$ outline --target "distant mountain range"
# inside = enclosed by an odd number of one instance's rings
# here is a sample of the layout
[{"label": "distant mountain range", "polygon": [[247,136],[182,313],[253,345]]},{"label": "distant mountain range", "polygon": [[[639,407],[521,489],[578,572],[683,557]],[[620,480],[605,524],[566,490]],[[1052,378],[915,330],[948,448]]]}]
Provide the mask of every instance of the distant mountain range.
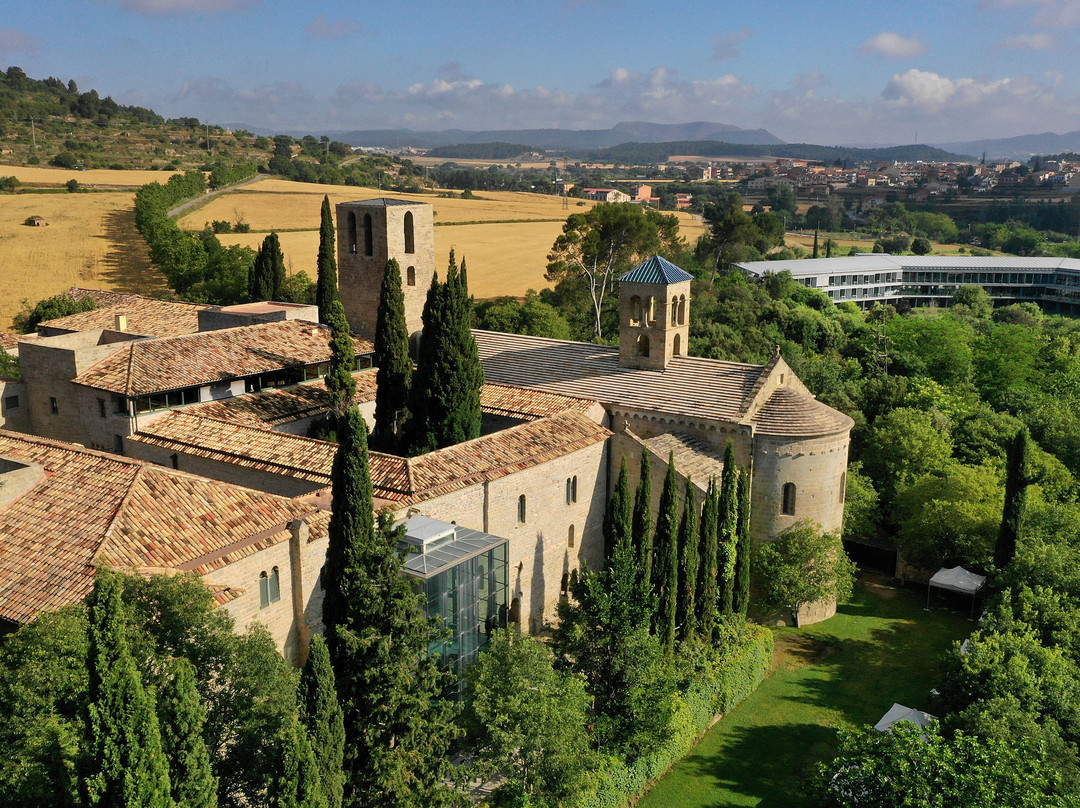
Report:
[{"label": "distant mountain range", "polygon": [[1025,161],[1034,155],[1056,154],[1066,152],[1080,152],[1080,130],[1061,134],[1050,132],[1018,136],[1009,138],[989,139],[934,144],[948,151],[978,156],[985,153],[988,159],[995,158],[1009,158]]}]

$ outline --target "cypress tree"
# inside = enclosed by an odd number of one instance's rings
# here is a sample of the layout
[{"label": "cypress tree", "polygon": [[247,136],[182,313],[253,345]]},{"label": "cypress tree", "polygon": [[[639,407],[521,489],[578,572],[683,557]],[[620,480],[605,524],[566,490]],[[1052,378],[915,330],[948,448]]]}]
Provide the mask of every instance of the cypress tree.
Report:
[{"label": "cypress tree", "polygon": [[458,359],[455,371],[456,380],[451,389],[456,393],[446,439],[442,445],[449,445],[478,437],[481,433],[482,415],[480,403],[480,392],[484,382],[484,372],[479,357],[478,350],[472,331],[472,301],[468,288],[466,264],[463,257],[460,270],[455,278],[448,276],[449,297],[448,312],[451,346]]},{"label": "cypress tree", "polygon": [[750,531],[750,470],[743,467],[738,476],[738,499],[737,538],[734,599],[734,611],[743,615],[747,614],[750,598],[752,539]]},{"label": "cypress tree", "polygon": [[813,245],[812,252],[812,258],[819,258],[818,229],[815,228]]},{"label": "cypress tree", "polygon": [[652,551],[651,544],[653,528],[651,514],[652,503],[651,486],[651,470],[648,450],[643,446],[641,458],[639,482],[635,495],[634,506],[632,517],[632,535],[637,559],[638,573],[645,589],[649,588],[651,580]]},{"label": "cypress tree", "polygon": [[626,459],[622,456],[620,466],[620,470],[617,481],[611,496],[608,500],[602,527],[605,543],[605,552],[608,559],[612,559],[616,547],[623,542],[630,543],[632,535],[631,498]]},{"label": "cypress tree", "polygon": [[331,351],[330,368],[324,382],[329,392],[330,401],[333,412],[340,413],[350,404],[356,392],[356,381],[352,374],[356,364],[354,345],[342,305],[339,300],[335,300],[330,304],[329,315],[326,321],[331,330],[330,347]]},{"label": "cypress tree", "polygon": [[448,792],[442,781],[448,765],[448,748],[456,733],[451,704],[440,697],[447,683],[427,649],[434,636],[418,596],[401,572],[403,560],[397,549],[400,531],[393,528],[392,516],[384,510],[376,522],[369,469],[366,424],[355,406],[339,418],[339,448],[332,468],[333,504],[324,577],[326,591],[323,610],[327,642],[345,722],[344,791],[349,806],[423,806],[444,804]]},{"label": "cypress tree", "polygon": [[312,638],[307,660],[301,674],[298,692],[298,705],[300,721],[307,731],[318,768],[319,778],[327,808],[341,808],[343,797],[343,781],[342,766],[345,738],[343,713],[337,697],[334,675],[325,639],[319,634]]},{"label": "cypress tree", "polygon": [[89,619],[89,685],[87,769],[83,777],[82,788],[86,805],[107,808],[171,808],[170,781],[167,761],[162,751],[159,727],[152,696],[145,690],[129,648],[127,611],[122,601],[122,584],[118,575],[102,570],[97,575],[88,603]]},{"label": "cypress tree", "polygon": [[200,701],[196,685],[194,666],[184,657],[171,660],[170,673],[159,693],[158,708],[162,747],[168,762],[172,800],[177,808],[216,808],[218,780],[212,773],[209,754],[203,735],[207,712]]},{"label": "cypress tree", "polygon": [[374,346],[374,362],[377,368],[376,381],[375,425],[372,440],[373,444],[387,451],[397,451],[404,423],[408,415],[409,394],[413,368],[409,350],[409,335],[406,323],[400,268],[395,258],[387,263],[380,291]]},{"label": "cypress tree", "polygon": [[735,461],[733,445],[730,440],[726,448],[719,495],[717,517],[717,565],[718,607],[722,615],[730,615],[733,610],[738,511],[738,468]]},{"label": "cypress tree", "polygon": [[698,508],[695,494],[691,479],[687,477],[686,494],[682,518],[680,523],[678,540],[679,554],[679,587],[676,620],[680,639],[684,640],[696,634],[697,618],[695,611],[695,599],[699,562]]},{"label": "cypress tree", "polygon": [[277,300],[285,279],[285,263],[277,234],[273,232],[266,236],[256,255],[249,277],[249,296],[252,301]]},{"label": "cypress tree", "polygon": [[656,604],[656,611],[653,620],[653,632],[659,639],[666,655],[670,656],[674,647],[678,593],[678,576],[679,572],[677,538],[679,523],[678,480],[672,452],[668,461],[668,469],[661,493],[653,548],[654,558],[651,573],[652,589]]},{"label": "cypress tree", "polygon": [[609,613],[615,625],[615,634],[620,637],[640,627],[647,627],[653,610],[651,592],[641,585],[642,580],[631,530],[631,495],[625,456],[620,463],[620,472],[614,491],[609,499],[604,521],[605,542],[609,542],[607,570],[594,582],[582,581],[580,588],[574,590],[580,592],[590,588],[589,583],[596,583],[595,588],[606,593],[610,603]]},{"label": "cypress tree", "polygon": [[443,381],[450,374],[448,350],[443,327],[445,298],[437,273],[433,274],[422,314],[423,329],[421,347],[411,389],[412,415],[410,441],[412,454],[422,454],[437,448],[436,437],[434,433],[439,413],[444,409]]},{"label": "cypress tree", "polygon": [[319,310],[320,323],[329,323],[329,315],[332,302],[339,299],[336,257],[335,230],[328,196],[324,196],[321,211],[320,238],[317,261],[317,277],[316,300]]},{"label": "cypress tree", "polygon": [[716,481],[714,477],[708,486],[700,526],[700,541],[699,546],[700,564],[698,572],[698,583],[695,600],[695,607],[699,632],[704,639],[711,642],[717,614],[717,527],[718,495]]},{"label": "cypress tree", "polygon": [[1012,560],[1015,554],[1021,527],[1027,507],[1028,467],[1030,448],[1030,436],[1026,426],[1021,426],[1007,449],[1005,491],[1003,515],[994,555],[994,565],[999,570],[1004,569]]},{"label": "cypress tree", "polygon": [[278,740],[279,769],[268,790],[267,801],[269,808],[328,808],[327,800],[319,779],[319,768],[309,737],[304,727],[295,718],[282,729],[281,736]]}]

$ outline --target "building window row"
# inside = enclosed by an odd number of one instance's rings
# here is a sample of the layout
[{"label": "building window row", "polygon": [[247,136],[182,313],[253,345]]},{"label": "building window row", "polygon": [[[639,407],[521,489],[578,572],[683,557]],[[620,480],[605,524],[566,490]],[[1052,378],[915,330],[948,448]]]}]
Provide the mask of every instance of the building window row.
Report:
[{"label": "building window row", "polygon": [[280,576],[278,567],[274,566],[269,572],[265,571],[261,572],[259,577],[260,609],[268,607],[272,603],[280,601]]},{"label": "building window row", "polygon": [[568,505],[571,504],[576,503],[578,498],[578,479],[576,475],[566,479],[566,501]]}]

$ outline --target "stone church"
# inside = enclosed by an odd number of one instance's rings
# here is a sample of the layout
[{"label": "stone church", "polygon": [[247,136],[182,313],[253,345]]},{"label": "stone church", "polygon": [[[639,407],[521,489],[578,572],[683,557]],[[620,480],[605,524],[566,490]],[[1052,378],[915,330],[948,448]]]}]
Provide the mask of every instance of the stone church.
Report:
[{"label": "stone church", "polygon": [[[17,347],[24,358],[24,380],[0,380],[4,408],[0,447],[0,619],[17,626],[44,609],[83,598],[98,562],[143,571],[195,570],[242,626],[256,620],[269,626],[287,658],[302,660],[310,632],[321,630],[322,570],[334,446],[305,436],[310,425],[330,410],[325,384],[326,336],[308,312],[270,303],[217,309],[117,295],[94,311],[46,323],[45,335]],[[700,494],[721,471],[725,446],[732,441],[738,463],[752,471],[752,530],[756,542],[769,541],[800,520],[813,520],[830,532],[842,526],[850,418],[816,401],[778,354],[764,367],[687,356],[691,275],[655,256],[621,277],[618,347],[474,330],[486,381],[481,393],[484,434],[473,440],[413,458],[372,452],[371,469],[377,508],[387,507],[406,524],[407,573],[451,629],[451,639],[438,649],[446,659],[468,662],[496,625],[509,620],[534,633],[550,624],[573,571],[603,563],[603,510],[623,457],[635,478],[641,451],[650,452],[657,493],[671,456],[683,483]],[[368,368],[381,280],[388,258],[400,262],[409,332],[421,331],[420,314],[436,266],[431,205],[381,198],[337,205],[339,290],[359,351],[355,405],[373,421],[376,371]],[[99,532],[66,549],[60,570],[21,529],[28,517],[48,534],[50,514],[101,521],[92,497],[77,485],[109,486],[123,511],[124,529],[105,519]],[[180,515],[153,491],[200,491]],[[262,516],[249,525],[228,516],[255,507]],[[81,469],[69,486],[57,486],[63,467]],[[825,606],[802,617],[808,622],[831,614]],[[52,368],[39,383],[35,366]],[[61,351],[68,365],[46,360]]]}]

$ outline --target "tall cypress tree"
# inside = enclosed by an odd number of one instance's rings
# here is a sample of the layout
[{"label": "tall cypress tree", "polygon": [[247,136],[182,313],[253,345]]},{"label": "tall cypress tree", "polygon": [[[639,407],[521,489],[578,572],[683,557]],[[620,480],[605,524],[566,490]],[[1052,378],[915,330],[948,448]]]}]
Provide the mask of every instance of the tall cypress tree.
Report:
[{"label": "tall cypress tree", "polygon": [[334,300],[330,306],[327,322],[331,331],[330,347],[331,351],[330,368],[324,382],[328,390],[332,409],[336,413],[342,412],[350,403],[355,395],[356,383],[353,373],[356,363],[354,345],[342,305],[339,300]]},{"label": "tall cypress tree", "polygon": [[267,798],[268,808],[328,808],[327,800],[319,779],[319,768],[307,730],[294,718],[282,728],[281,737],[277,739],[278,753],[280,757],[278,771],[268,789]]},{"label": "tall cypress tree", "polygon": [[738,468],[735,461],[733,445],[730,440],[726,448],[719,495],[717,518],[718,609],[722,615],[730,615],[733,610],[738,512]]},{"label": "tall cypress tree", "polygon": [[698,507],[691,479],[687,476],[685,501],[678,537],[679,559],[679,586],[676,619],[679,637],[684,640],[696,634],[697,618],[695,611],[695,598],[697,585],[698,569],[700,561],[699,552]]},{"label": "tall cypress tree", "polygon": [[428,291],[422,315],[423,328],[421,347],[411,389],[411,410],[412,418],[410,434],[411,454],[422,454],[437,448],[435,431],[438,418],[444,407],[445,394],[442,388],[443,382],[450,374],[448,346],[445,341],[444,317],[445,299],[437,273],[433,273],[432,281]]},{"label": "tall cypress tree", "polygon": [[397,451],[402,437],[402,430],[407,417],[413,367],[409,351],[409,335],[406,323],[400,268],[396,259],[391,259],[387,264],[381,285],[374,342],[374,362],[377,368],[376,381],[375,425],[371,443],[386,451]]},{"label": "tall cypress tree", "polygon": [[332,302],[339,299],[334,224],[328,196],[324,196],[321,211],[320,236],[317,261],[317,277],[316,300],[319,310],[320,322],[327,323]]},{"label": "tall cypress tree", "polygon": [[652,506],[650,461],[648,450],[643,445],[640,464],[639,483],[635,494],[634,507],[632,517],[632,535],[637,558],[638,569],[644,588],[648,588],[651,581],[652,549],[651,544],[653,532],[651,510]]},{"label": "tall cypress tree", "polygon": [[97,574],[88,602],[89,620],[89,685],[87,769],[81,782],[86,805],[104,808],[171,808],[170,780],[167,761],[162,751],[159,727],[152,696],[145,690],[129,648],[127,611],[122,601],[122,583],[116,574],[103,570]]},{"label": "tall cypress tree", "polygon": [[285,279],[285,263],[277,234],[273,232],[265,237],[255,257],[253,266],[249,276],[249,296],[252,301],[277,300]]},{"label": "tall cypress tree", "polygon": [[463,257],[460,270],[455,277],[451,258],[451,269],[447,281],[447,324],[450,347],[457,359],[454,371],[455,380],[449,387],[454,394],[445,428],[445,436],[440,443],[445,446],[480,437],[482,417],[480,402],[480,392],[484,382],[484,372],[479,359],[478,349],[472,333],[472,302],[468,289],[466,264]]},{"label": "tall cypress tree", "polygon": [[606,506],[602,529],[605,542],[605,552],[608,559],[612,559],[616,547],[622,542],[630,543],[632,535],[631,497],[626,459],[622,456],[620,466],[620,470],[616,484]]},{"label": "tall cypress tree", "polygon": [[668,461],[668,468],[661,493],[653,549],[653,563],[651,573],[652,589],[656,603],[656,610],[653,620],[653,632],[659,639],[666,655],[670,656],[674,647],[678,593],[678,557],[677,536],[679,524],[678,480],[672,452]]},{"label": "tall cypress tree", "polygon": [[204,738],[206,711],[200,701],[196,686],[194,666],[184,657],[171,660],[169,675],[159,692],[158,709],[162,747],[169,766],[172,798],[176,808],[216,808],[218,780],[212,773],[209,754]]},{"label": "tall cypress tree", "polygon": [[698,573],[698,585],[695,600],[698,629],[702,638],[711,642],[717,615],[717,529],[718,495],[716,481],[714,477],[708,486],[701,519],[699,552],[701,561]]},{"label": "tall cypress tree", "polygon": [[1006,462],[1005,496],[1002,520],[994,554],[994,565],[999,570],[1004,569],[1012,560],[1015,554],[1022,524],[1027,509],[1028,468],[1030,448],[1030,435],[1026,426],[1021,426],[1008,448]]},{"label": "tall cypress tree", "polygon": [[750,472],[748,468],[741,468],[738,477],[738,499],[737,538],[734,601],[733,607],[735,612],[743,615],[747,614],[750,598],[752,541],[750,530]]},{"label": "tall cypress tree", "polygon": [[324,577],[326,589],[323,611],[329,650],[345,721],[344,792],[348,806],[423,806],[444,804],[448,792],[442,781],[448,765],[448,748],[455,734],[452,705],[440,697],[447,682],[427,650],[434,636],[419,599],[402,573],[403,559],[397,548],[400,533],[388,512],[380,513],[376,523],[369,468],[366,424],[355,406],[339,418],[339,446],[332,470],[333,504]]},{"label": "tall cypress tree", "polygon": [[[626,460],[623,456],[615,488],[608,502],[603,528],[608,550],[607,568],[597,581],[595,589],[606,592],[610,603],[610,613],[612,620],[618,623],[616,633],[620,636],[642,626],[646,627],[653,611],[651,593],[647,587],[641,587],[642,578],[638,565],[638,559],[633,541],[631,525],[631,495]],[[590,587],[583,586],[582,591]]]},{"label": "tall cypress tree", "polygon": [[312,638],[307,660],[301,674],[298,691],[298,705],[300,721],[307,731],[318,767],[319,777],[327,808],[341,808],[343,797],[343,779],[342,766],[345,738],[343,713],[337,697],[334,674],[325,640],[320,634]]}]

